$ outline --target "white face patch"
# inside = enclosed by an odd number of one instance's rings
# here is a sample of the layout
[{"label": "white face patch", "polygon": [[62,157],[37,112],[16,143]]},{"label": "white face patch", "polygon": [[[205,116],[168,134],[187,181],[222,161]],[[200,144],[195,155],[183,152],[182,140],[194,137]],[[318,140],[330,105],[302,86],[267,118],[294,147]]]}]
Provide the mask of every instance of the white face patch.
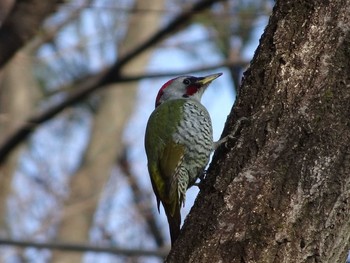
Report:
[{"label": "white face patch", "polygon": [[159,91],[156,100],[156,107],[162,103],[168,100],[185,98],[186,99],[191,99],[200,102],[202,96],[204,92],[211,82],[223,74],[221,73],[214,74],[203,77],[185,76],[181,76],[170,80],[163,85]]},{"label": "white face patch", "polygon": [[166,101],[171,99],[190,98],[200,102],[200,100],[204,92],[207,85],[201,87],[196,89],[194,88],[197,78],[190,76],[181,76],[179,77],[174,79],[169,82],[166,83],[161,89],[161,94],[158,99],[158,105]]}]

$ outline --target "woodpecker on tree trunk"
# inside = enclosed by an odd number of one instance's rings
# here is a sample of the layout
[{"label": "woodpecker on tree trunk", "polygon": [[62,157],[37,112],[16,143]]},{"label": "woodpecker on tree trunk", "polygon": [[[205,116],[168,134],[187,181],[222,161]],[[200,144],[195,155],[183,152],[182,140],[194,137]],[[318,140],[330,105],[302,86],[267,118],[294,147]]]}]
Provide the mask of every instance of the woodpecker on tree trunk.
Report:
[{"label": "woodpecker on tree trunk", "polygon": [[145,137],[145,146],[148,162],[148,168],[154,192],[157,199],[158,211],[161,202],[165,210],[169,225],[171,239],[172,245],[179,235],[181,221],[180,208],[184,203],[187,189],[192,186],[203,172],[208,163],[211,152],[216,148],[213,140],[213,136],[211,120],[208,112],[205,107],[201,104],[201,98],[205,90],[212,81],[222,75],[222,73],[218,73],[203,77],[183,76],[172,79],[165,83],[160,89],[156,98],[155,108],[148,121]]}]

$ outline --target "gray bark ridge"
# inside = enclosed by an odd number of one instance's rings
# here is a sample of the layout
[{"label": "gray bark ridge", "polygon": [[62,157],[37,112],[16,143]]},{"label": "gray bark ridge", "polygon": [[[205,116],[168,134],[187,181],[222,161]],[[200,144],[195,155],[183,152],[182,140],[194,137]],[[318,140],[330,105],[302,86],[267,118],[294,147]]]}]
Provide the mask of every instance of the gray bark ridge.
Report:
[{"label": "gray bark ridge", "polygon": [[229,142],[226,149],[221,146],[215,154],[203,187],[185,223],[179,238],[165,262],[243,262],[247,263],[264,262],[288,263],[293,262],[345,262],[350,240],[350,154],[350,9],[344,0],[330,1],[278,1],[260,43],[250,67],[244,75],[240,96],[227,121],[224,134],[228,134],[237,119],[244,116],[250,118],[250,125],[242,128],[236,141]]}]

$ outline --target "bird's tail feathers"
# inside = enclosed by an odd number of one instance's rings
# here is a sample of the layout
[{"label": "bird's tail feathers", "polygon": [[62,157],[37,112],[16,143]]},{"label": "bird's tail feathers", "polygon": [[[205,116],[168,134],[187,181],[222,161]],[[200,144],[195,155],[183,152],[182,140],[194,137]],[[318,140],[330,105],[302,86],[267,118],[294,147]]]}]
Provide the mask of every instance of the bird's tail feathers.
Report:
[{"label": "bird's tail feathers", "polygon": [[174,244],[180,233],[181,218],[179,202],[176,199],[176,206],[174,210],[173,206],[171,206],[168,207],[164,206],[166,214],[168,221],[170,233],[171,241],[172,245]]}]

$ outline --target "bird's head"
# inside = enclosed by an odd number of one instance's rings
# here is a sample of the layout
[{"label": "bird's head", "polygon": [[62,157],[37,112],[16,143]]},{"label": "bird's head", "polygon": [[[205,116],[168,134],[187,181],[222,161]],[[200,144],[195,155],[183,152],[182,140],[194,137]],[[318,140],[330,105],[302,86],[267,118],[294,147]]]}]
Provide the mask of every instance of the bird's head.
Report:
[{"label": "bird's head", "polygon": [[211,82],[223,74],[221,73],[218,73],[210,75],[204,77],[184,76],[177,77],[166,82],[160,89],[156,98],[155,107],[157,107],[164,102],[168,100],[174,99],[185,98],[193,99],[199,101],[200,101],[203,94],[206,88]]}]

